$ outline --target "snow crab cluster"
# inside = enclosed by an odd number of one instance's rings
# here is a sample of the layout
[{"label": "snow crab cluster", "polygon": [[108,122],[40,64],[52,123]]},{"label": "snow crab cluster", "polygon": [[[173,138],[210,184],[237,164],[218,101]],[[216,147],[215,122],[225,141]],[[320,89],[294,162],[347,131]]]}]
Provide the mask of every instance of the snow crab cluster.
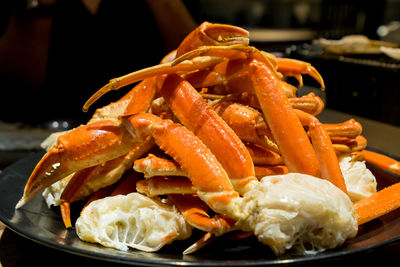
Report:
[{"label": "snow crab cluster", "polygon": [[280,58],[250,46],[248,31],[238,27],[205,22],[183,40],[180,46],[164,58],[159,65],[140,70],[112,80],[89,99],[82,109],[86,110],[99,98],[107,92],[138,82],[136,86],[118,101],[96,110],[91,120],[86,124],[59,135],[51,141],[47,152],[34,169],[26,185],[23,196],[16,207],[20,207],[42,191],[49,205],[60,205],[63,220],[67,228],[71,227],[70,204],[81,199],[89,199],[74,227],[81,239],[125,250],[130,247],[146,251],[155,251],[177,239],[187,239],[194,227],[207,233],[184,253],[196,251],[217,236],[234,231],[242,238],[253,234],[278,255],[293,247],[305,251],[319,251],[339,246],[347,239],[355,236],[359,225],[399,207],[399,183],[376,193],[376,180],[365,166],[365,160],[381,164],[385,168],[398,173],[399,162],[366,150],[366,140],[361,134],[362,126],[353,119],[337,124],[323,124],[315,116],[323,110],[325,104],[313,93],[296,98],[296,87],[286,82],[285,77],[293,76],[302,84],[302,74],[311,75],[324,89],[324,82],[317,70],[308,63],[292,59]]}]

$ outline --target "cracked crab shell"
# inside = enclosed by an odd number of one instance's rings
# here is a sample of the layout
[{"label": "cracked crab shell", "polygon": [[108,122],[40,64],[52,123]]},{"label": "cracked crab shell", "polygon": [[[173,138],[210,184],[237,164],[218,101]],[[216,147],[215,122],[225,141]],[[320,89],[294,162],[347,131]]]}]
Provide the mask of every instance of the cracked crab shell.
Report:
[{"label": "cracked crab shell", "polygon": [[131,248],[149,252],[158,250],[165,245],[170,243],[175,240],[180,240],[188,238],[191,234],[191,228],[185,221],[182,216],[174,207],[159,202],[137,193],[132,193],[125,196],[119,195],[98,200],[93,202],[84,209],[75,226],[79,238],[85,241],[95,243],[99,243],[107,247],[110,247],[125,251]]},{"label": "cracked crab shell", "polygon": [[247,206],[254,209],[247,221],[261,243],[268,245],[276,254],[281,254],[292,248],[302,253],[308,254],[334,248],[344,243],[347,238],[355,237],[358,229],[357,216],[350,199],[347,195],[328,181],[303,174],[291,173],[286,175],[268,176],[264,177],[260,183],[243,196],[247,201]]}]

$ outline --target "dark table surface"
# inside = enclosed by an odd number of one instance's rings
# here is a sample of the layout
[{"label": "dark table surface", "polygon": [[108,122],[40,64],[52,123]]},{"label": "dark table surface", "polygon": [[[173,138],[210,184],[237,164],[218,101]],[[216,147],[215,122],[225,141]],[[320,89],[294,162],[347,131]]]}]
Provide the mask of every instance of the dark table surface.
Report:
[{"label": "dark table surface", "polygon": [[[106,262],[76,255],[39,244],[23,237],[7,228],[0,221],[0,265],[5,267],[12,266],[73,266],[73,264],[92,266],[110,266],[121,265],[116,263]],[[400,127],[398,127],[374,121],[331,110],[326,110],[319,115],[319,119],[324,122],[341,122],[353,117],[363,125],[363,135],[367,138],[369,146],[399,157],[400,155]],[[311,265],[320,266],[337,266],[344,263],[355,266],[375,266],[379,265],[384,266],[400,266],[400,241],[398,241],[375,249],[351,255],[343,258],[333,259],[323,262],[318,262]],[[8,157],[3,156],[0,161],[4,158],[7,162],[7,164],[24,156],[24,152],[18,152]],[[3,153],[0,155],[5,155],[9,153]]]}]

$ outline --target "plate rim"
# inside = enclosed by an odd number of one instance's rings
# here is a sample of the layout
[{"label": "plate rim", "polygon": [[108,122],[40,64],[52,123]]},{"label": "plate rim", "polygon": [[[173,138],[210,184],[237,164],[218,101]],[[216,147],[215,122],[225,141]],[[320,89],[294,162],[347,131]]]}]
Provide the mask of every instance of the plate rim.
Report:
[{"label": "plate rim", "polygon": [[[324,253],[308,257],[289,258],[279,259],[280,257],[268,259],[255,259],[250,262],[246,259],[242,260],[210,260],[206,262],[193,261],[189,261],[182,259],[175,259],[172,261],[168,261],[161,259],[146,259],[125,257],[117,255],[112,255],[83,249],[74,247],[67,244],[61,244],[49,239],[27,232],[21,227],[12,222],[0,212],[0,220],[6,227],[22,237],[50,248],[56,249],[60,251],[84,257],[111,262],[131,265],[136,264],[143,266],[158,266],[162,265],[167,266],[242,266],[245,264],[248,266],[275,265],[286,265],[304,263],[310,263],[318,261],[324,261],[346,256],[350,256],[361,253],[367,253],[378,248],[382,247],[400,240],[400,235],[379,243],[360,248],[353,249],[349,251],[341,251],[340,247],[333,250],[329,250]],[[8,170],[12,170],[15,166],[24,162],[32,160],[45,152],[41,150],[37,152],[33,152],[21,159],[6,167],[0,174],[0,180]],[[392,157],[397,160],[400,160],[399,157],[375,148],[367,147],[367,149],[376,152]],[[74,227],[67,231],[75,231]],[[101,245],[95,244],[91,244],[101,247]],[[394,174],[395,178],[400,176]],[[87,242],[79,240],[79,241],[87,243]],[[151,253],[158,253],[156,252],[148,252]]]}]

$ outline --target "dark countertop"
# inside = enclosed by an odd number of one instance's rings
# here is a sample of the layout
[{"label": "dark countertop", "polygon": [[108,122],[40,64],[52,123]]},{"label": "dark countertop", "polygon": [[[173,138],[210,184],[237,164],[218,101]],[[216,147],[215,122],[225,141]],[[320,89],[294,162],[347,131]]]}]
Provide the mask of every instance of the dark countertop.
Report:
[{"label": "dark countertop", "polygon": [[[81,265],[101,266],[120,265],[113,263],[100,261],[75,255],[65,252],[44,246],[21,236],[8,229],[0,222],[0,266],[35,266],[36,264],[40,266],[71,266],[78,263]],[[393,126],[351,115],[327,109],[323,113],[318,116],[321,121],[334,123],[343,121],[354,118],[363,125],[363,135],[367,138],[369,146],[396,156],[400,157],[400,127]],[[325,266],[336,266],[342,263],[369,266],[375,265],[394,266],[400,266],[400,241],[369,251],[366,251],[342,258],[330,260],[322,263]],[[21,151],[14,155],[13,160],[7,159],[8,162],[24,157],[26,154]],[[319,266],[320,262],[314,265]]]}]

